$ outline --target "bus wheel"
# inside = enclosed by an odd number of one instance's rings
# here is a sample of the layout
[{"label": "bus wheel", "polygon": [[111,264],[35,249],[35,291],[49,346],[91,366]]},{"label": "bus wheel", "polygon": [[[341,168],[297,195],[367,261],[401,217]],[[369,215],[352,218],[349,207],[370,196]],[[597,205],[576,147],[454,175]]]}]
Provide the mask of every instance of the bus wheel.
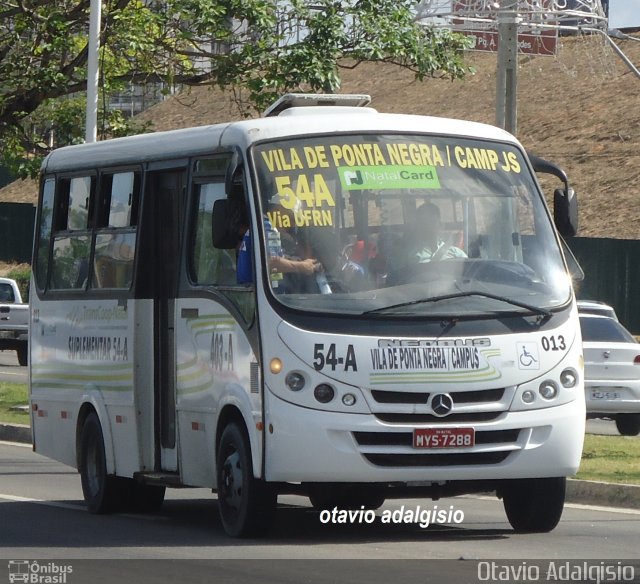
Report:
[{"label": "bus wheel", "polygon": [[278,494],[263,481],[255,478],[253,472],[249,440],[244,428],[233,422],[224,429],[220,439],[217,456],[217,485],[219,512],[225,532],[232,537],[246,537],[263,535],[271,525],[275,512]]},{"label": "bus wheel", "polygon": [[624,436],[637,436],[640,432],[640,414],[617,414],[615,420],[616,426],[620,434]]},{"label": "bus wheel", "polygon": [[359,509],[363,507],[368,510],[375,510],[382,506],[386,499],[383,490],[376,487],[356,486],[346,486],[329,486],[313,489],[309,495],[310,502],[316,510],[332,510],[334,507],[342,510]]},{"label": "bus wheel", "polygon": [[544,533],[549,532],[555,528],[561,517],[564,505],[566,485],[566,478],[561,477],[509,481],[508,485],[502,492],[504,508],[509,522],[515,531],[521,533]]},{"label": "bus wheel", "polygon": [[117,502],[122,500],[122,483],[117,477],[107,475],[104,442],[103,435],[98,417],[93,411],[87,417],[83,425],[80,444],[80,471],[83,494],[89,511],[96,514],[108,513],[115,510]]}]

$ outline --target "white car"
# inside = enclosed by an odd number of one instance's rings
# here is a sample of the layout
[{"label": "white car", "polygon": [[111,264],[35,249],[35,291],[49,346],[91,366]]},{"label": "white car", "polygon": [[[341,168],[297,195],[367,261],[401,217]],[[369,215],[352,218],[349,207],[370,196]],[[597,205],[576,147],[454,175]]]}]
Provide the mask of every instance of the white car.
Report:
[{"label": "white car", "polygon": [[595,314],[610,317],[618,322],[618,318],[614,308],[601,301],[589,300],[578,300],[577,303],[578,310],[580,314]]},{"label": "white car", "polygon": [[580,314],[580,321],[582,333],[585,370],[585,387],[588,418],[606,417],[614,419],[620,434],[630,436],[640,434],[640,345],[629,331],[622,326],[618,321],[606,316],[587,314]]}]

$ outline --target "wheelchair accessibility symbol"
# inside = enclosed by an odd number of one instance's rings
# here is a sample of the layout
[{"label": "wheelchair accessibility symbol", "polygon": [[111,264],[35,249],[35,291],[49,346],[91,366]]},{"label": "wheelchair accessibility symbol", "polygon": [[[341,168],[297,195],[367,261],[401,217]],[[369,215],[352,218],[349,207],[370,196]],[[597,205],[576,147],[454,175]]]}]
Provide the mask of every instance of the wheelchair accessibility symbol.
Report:
[{"label": "wheelchair accessibility symbol", "polygon": [[525,343],[517,343],[518,363],[519,369],[540,369],[538,348],[537,343],[527,342]]}]

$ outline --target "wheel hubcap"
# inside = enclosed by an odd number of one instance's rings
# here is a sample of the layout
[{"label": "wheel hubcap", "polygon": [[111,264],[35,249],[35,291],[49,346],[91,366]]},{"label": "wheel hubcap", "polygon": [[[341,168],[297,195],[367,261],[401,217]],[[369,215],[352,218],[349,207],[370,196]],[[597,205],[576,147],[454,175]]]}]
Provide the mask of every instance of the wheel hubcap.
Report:
[{"label": "wheel hubcap", "polygon": [[241,505],[243,484],[242,469],[239,453],[233,451],[225,460],[222,469],[222,489],[223,487],[222,497],[225,504],[236,511],[240,509]]},{"label": "wheel hubcap", "polygon": [[97,445],[94,440],[90,445],[88,449],[86,464],[86,470],[88,486],[91,494],[94,495],[98,492],[100,487],[99,464],[99,455]]}]

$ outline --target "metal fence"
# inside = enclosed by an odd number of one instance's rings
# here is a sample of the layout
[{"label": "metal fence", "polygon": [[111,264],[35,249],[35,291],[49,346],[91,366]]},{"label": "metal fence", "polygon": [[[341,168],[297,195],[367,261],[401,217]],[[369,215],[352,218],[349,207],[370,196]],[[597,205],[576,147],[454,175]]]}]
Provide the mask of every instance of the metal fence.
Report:
[{"label": "metal fence", "polygon": [[36,208],[32,204],[18,203],[0,203],[0,261],[6,262],[27,263],[31,261],[35,215]]},{"label": "metal fence", "polygon": [[636,303],[640,298],[640,272],[638,259],[640,255],[640,240],[630,240],[595,238],[575,238],[566,240],[585,273],[584,281],[576,284],[576,293],[578,298],[604,301],[614,307],[621,322],[635,335],[640,335],[640,308]]}]

